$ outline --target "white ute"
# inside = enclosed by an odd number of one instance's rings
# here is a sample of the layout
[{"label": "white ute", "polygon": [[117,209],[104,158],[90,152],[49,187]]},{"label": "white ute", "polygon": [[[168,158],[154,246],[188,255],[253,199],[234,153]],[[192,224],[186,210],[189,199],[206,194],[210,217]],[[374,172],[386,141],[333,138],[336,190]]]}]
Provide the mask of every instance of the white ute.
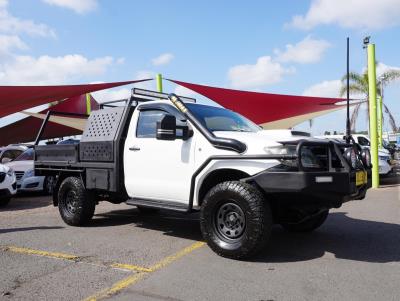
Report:
[{"label": "white ute", "polygon": [[0,207],[2,207],[6,206],[9,202],[11,200],[12,196],[16,194],[16,179],[14,171],[9,167],[5,165],[1,164],[0,165]]},{"label": "white ute", "polygon": [[101,201],[134,205],[144,212],[160,209],[179,211],[185,213],[200,211],[200,228],[205,241],[219,255],[238,259],[252,256],[266,245],[274,222],[290,231],[305,232],[314,230],[323,224],[331,208],[337,208],[347,201],[364,198],[367,190],[371,185],[371,168],[369,150],[362,150],[357,145],[293,135],[287,136],[266,131],[237,113],[221,108],[197,104],[190,99],[146,90],[134,89],[125,106],[102,109],[91,113],[79,144],[36,146],[35,171],[37,175],[58,177],[52,202],[58,207],[62,219],[69,225],[78,226],[88,223],[94,214],[96,204]]}]

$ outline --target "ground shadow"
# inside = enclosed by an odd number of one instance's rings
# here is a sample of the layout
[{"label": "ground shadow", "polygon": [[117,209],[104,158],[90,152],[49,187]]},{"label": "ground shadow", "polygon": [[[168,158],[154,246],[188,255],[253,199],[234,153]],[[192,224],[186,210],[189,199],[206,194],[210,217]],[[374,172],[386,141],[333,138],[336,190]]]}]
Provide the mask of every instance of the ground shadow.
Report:
[{"label": "ground shadow", "polygon": [[[379,263],[392,262],[400,262],[400,224],[364,220],[352,218],[343,213],[331,213],[323,226],[312,233],[289,233],[276,224],[273,229],[271,238],[266,248],[256,257],[251,260],[257,262],[293,262],[310,260],[321,257],[327,252],[331,253],[337,258],[359,261]],[[166,211],[152,214],[144,214],[135,209],[130,210],[119,210],[97,215],[90,226],[95,227],[103,227],[131,223],[133,227],[158,231],[165,235],[193,240],[202,240],[198,218],[198,214],[185,215]]]},{"label": "ground shadow", "polygon": [[131,224],[135,227],[163,232],[166,235],[194,240],[202,240],[199,223],[198,214],[184,214],[161,210],[161,211],[153,213],[141,213],[138,209],[123,210],[116,210],[105,213],[96,214],[95,217],[87,227],[102,227],[122,225],[127,224]]},{"label": "ground shadow", "polygon": [[47,230],[58,229],[62,229],[65,227],[57,226],[38,226],[36,227],[30,227],[12,228],[0,229],[0,234],[18,232],[22,232],[36,230]]},{"label": "ground shadow", "polygon": [[35,193],[31,194],[19,194],[11,199],[8,205],[5,206],[0,208],[0,212],[9,211],[14,211],[32,209],[43,207],[46,207],[53,204],[52,201],[52,197],[50,196],[45,196],[38,193]]},{"label": "ground shadow", "polygon": [[386,187],[399,186],[399,190],[400,188],[400,176],[391,176],[389,177],[380,177],[380,186],[382,187]]},{"label": "ground shadow", "polygon": [[327,223],[313,233],[290,233],[285,231],[279,227],[274,228],[272,236],[267,248],[258,256],[251,261],[274,262],[290,262],[310,260],[321,257],[327,252],[331,253],[337,258],[359,261],[377,263],[396,262],[400,262],[400,224],[395,224],[382,222],[363,220],[352,218],[343,213],[331,213],[328,218]]}]

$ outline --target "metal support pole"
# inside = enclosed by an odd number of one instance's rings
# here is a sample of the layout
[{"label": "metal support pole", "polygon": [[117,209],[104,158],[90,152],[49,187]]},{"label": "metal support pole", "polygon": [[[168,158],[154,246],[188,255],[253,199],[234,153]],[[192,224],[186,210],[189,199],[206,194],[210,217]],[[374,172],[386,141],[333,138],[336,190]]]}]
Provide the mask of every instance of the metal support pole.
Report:
[{"label": "metal support pole", "polygon": [[377,104],[376,81],[376,75],[375,52],[375,44],[368,44],[368,72],[369,94],[369,108],[370,130],[371,152],[372,162],[373,166],[372,171],[372,188],[379,188],[379,177],[378,154],[378,148],[377,115]]},{"label": "metal support pole", "polygon": [[90,115],[91,111],[91,100],[90,93],[86,93],[86,111],[87,115]]},{"label": "metal support pole", "polygon": [[156,77],[157,91],[161,93],[163,92],[162,81],[162,76],[161,74],[157,74]]},{"label": "metal support pole", "polygon": [[378,96],[377,99],[377,124],[378,142],[378,148],[382,148],[383,146],[382,139],[383,141],[383,120],[382,101],[382,96]]}]

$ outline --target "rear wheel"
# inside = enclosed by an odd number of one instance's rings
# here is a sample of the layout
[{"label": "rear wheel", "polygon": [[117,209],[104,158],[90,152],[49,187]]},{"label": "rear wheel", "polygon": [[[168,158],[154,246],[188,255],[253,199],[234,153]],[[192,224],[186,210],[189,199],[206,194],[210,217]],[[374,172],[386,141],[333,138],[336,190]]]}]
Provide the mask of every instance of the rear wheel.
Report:
[{"label": "rear wheel", "polygon": [[55,177],[51,176],[46,176],[43,183],[43,192],[47,195],[52,195],[54,190],[55,184]]},{"label": "rear wheel", "polygon": [[6,198],[1,198],[0,201],[0,207],[4,207],[7,206],[11,199],[11,197],[4,197]]},{"label": "rear wheel", "polygon": [[263,248],[266,244],[270,235],[272,226],[272,214],[269,206],[265,201],[263,196],[256,188],[251,185],[237,181],[229,181],[217,185],[208,192],[202,205],[200,217],[200,221],[202,234],[208,245],[218,254],[222,256],[237,259],[247,258],[255,254]]},{"label": "rear wheel", "polygon": [[59,211],[64,222],[69,225],[76,226],[80,226],[85,224],[93,217],[95,209],[95,202],[94,198],[91,193],[86,190],[83,184],[81,179],[76,177],[67,177],[61,184],[58,193],[58,203]]},{"label": "rear wheel", "polygon": [[287,222],[281,223],[282,227],[291,232],[311,232],[316,229],[320,227],[326,220],[328,216],[329,212],[329,210],[325,210],[315,215],[309,217],[305,217],[304,222],[292,223]]}]

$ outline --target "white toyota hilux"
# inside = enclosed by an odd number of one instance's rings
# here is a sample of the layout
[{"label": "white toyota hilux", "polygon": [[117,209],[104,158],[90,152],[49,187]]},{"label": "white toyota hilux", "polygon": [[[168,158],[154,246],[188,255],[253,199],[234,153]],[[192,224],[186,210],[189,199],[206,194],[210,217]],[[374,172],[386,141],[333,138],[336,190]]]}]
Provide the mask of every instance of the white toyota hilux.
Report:
[{"label": "white toyota hilux", "polygon": [[9,167],[5,165],[1,164],[0,165],[0,207],[6,206],[9,202],[11,200],[12,196],[16,194],[17,189],[16,184],[16,179],[14,171]]},{"label": "white toyota hilux", "polygon": [[200,210],[200,224],[203,237],[210,247],[218,254],[232,258],[250,257],[266,245],[274,223],[280,224],[289,231],[312,231],[323,224],[331,208],[337,208],[347,201],[364,198],[367,190],[371,185],[371,168],[369,151],[361,149],[357,144],[300,137],[288,137],[266,131],[237,113],[221,108],[197,104],[190,99],[146,90],[134,89],[131,97],[123,107],[113,107],[91,112],[79,145],[36,145],[35,150],[35,174],[45,176],[57,176],[53,197],[54,205],[58,206],[62,218],[67,224],[77,226],[85,224],[93,217],[96,204],[100,201],[125,202],[142,210],[166,209],[188,213]]}]

